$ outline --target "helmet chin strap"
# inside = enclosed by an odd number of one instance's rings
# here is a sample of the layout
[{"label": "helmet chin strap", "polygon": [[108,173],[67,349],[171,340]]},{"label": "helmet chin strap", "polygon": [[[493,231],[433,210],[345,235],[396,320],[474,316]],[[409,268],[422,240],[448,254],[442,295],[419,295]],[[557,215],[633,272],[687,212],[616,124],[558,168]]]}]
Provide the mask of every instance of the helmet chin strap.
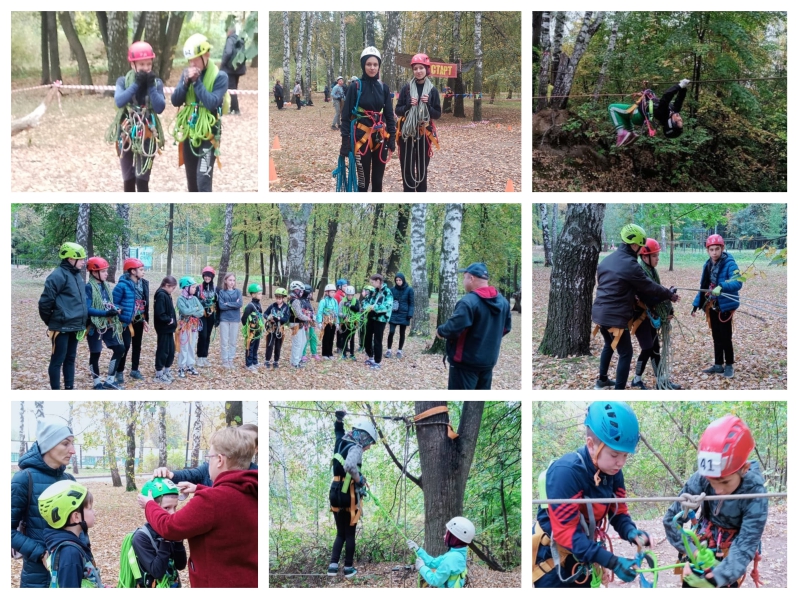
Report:
[{"label": "helmet chin strap", "polygon": [[599,486],[600,484],[601,471],[598,464],[598,458],[602,449],[605,447],[605,443],[601,441],[593,457],[591,455],[593,464],[597,470],[594,474],[594,482],[596,486]]}]

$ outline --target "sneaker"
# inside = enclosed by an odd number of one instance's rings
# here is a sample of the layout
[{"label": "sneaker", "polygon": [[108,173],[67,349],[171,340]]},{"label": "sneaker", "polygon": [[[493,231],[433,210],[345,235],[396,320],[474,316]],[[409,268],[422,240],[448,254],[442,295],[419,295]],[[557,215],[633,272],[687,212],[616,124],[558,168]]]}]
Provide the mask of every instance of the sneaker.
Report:
[{"label": "sneaker", "polygon": [[402,350],[398,350],[395,357],[399,359],[403,357],[403,352]]},{"label": "sneaker", "polygon": [[164,373],[160,373],[155,375],[154,380],[158,383],[164,384],[168,385],[172,383],[171,379],[167,378]]},{"label": "sneaker", "polygon": [[274,362],[273,363],[273,369],[278,369],[279,365],[279,363],[280,362],[276,361]]},{"label": "sneaker", "polygon": [[124,383],[124,373],[122,372],[117,372],[115,376],[115,384],[121,388]]},{"label": "sneaker", "polygon": [[308,362],[309,358],[308,356],[302,356],[301,361],[303,363]]},{"label": "sneaker", "polygon": [[348,358],[349,357],[345,354],[342,354],[340,358],[342,360],[347,360]]},{"label": "sneaker", "polygon": [[95,379],[93,387],[93,390],[105,390],[104,382],[100,379]]},{"label": "sneaker", "polygon": [[639,137],[639,135],[634,132],[630,132],[629,136],[627,137],[625,142],[623,144],[624,147],[631,146]]},{"label": "sneaker", "polygon": [[327,573],[328,576],[333,577],[337,576],[339,571],[339,568],[338,564],[330,564]]},{"label": "sneaker", "polygon": [[724,377],[730,379],[734,377],[734,368],[732,364],[726,364],[723,374],[724,374]]},{"label": "sneaker", "polygon": [[368,357],[364,362],[364,363],[366,366],[370,366],[376,363],[371,357]]},{"label": "sneaker", "polygon": [[295,365],[292,364],[292,367],[296,369],[299,369],[304,368],[305,364],[306,363],[299,361],[301,362]]},{"label": "sneaker", "polygon": [[595,384],[594,389],[599,390],[607,388],[615,388],[615,381],[609,379],[606,381],[602,381],[598,377]]},{"label": "sneaker", "polygon": [[143,380],[144,377],[142,375],[139,370],[133,370],[130,372],[130,376],[132,379],[139,380]]},{"label": "sneaker", "polygon": [[356,575],[357,571],[354,567],[345,567],[344,570],[344,574],[345,578],[350,579],[354,577]]},{"label": "sneaker", "polygon": [[637,388],[643,390],[648,390],[648,387],[643,383],[642,379],[639,381],[634,381],[630,384],[632,388]]},{"label": "sneaker", "polygon": [[359,359],[354,355],[350,356],[350,358],[352,361],[356,361]]},{"label": "sneaker", "polygon": [[392,354],[392,350],[391,349],[387,349],[384,355],[385,358],[391,358]]},{"label": "sneaker", "polygon": [[377,363],[373,363],[370,367],[371,370],[379,370],[381,369],[381,365]]},{"label": "sneaker", "polygon": [[625,145],[628,141],[631,134],[628,130],[623,129],[617,133],[616,143],[616,147],[619,148]]},{"label": "sneaker", "polygon": [[315,354],[312,356],[314,360],[319,361],[321,360],[321,356]]},{"label": "sneaker", "polygon": [[103,384],[103,388],[107,390],[123,390],[123,386],[122,386],[116,382],[115,378],[109,377]]},{"label": "sneaker", "polygon": [[702,371],[703,373],[712,374],[716,373],[721,374],[725,374],[725,370],[723,365],[721,364],[715,364],[709,368]]},{"label": "sneaker", "polygon": [[186,373],[184,369],[183,368],[179,368],[178,371],[178,377],[181,378],[186,378]]},{"label": "sneaker", "polygon": [[187,374],[188,373],[194,375],[199,375],[200,373],[193,367],[195,366],[192,366],[186,369]]},{"label": "sneaker", "polygon": [[174,377],[172,371],[171,373],[171,369],[168,368],[163,371],[164,375],[164,377],[168,382],[170,384],[174,381]]},{"label": "sneaker", "polygon": [[271,367],[271,363],[267,361],[266,361],[264,365],[265,370],[266,369],[270,369]]},{"label": "sneaker", "polygon": [[248,371],[255,373],[257,373],[257,366],[253,364],[251,365],[246,367]]}]

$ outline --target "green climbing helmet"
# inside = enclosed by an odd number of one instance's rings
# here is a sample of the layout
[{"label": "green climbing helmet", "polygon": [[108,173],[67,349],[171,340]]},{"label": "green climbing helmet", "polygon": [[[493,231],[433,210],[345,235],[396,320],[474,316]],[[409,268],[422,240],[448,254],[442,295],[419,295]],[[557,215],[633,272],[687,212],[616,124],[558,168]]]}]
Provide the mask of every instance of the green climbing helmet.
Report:
[{"label": "green climbing helmet", "polygon": [[254,283],[250,283],[247,289],[247,292],[251,294],[254,293],[259,293],[263,291],[263,290],[260,284]]},{"label": "green climbing helmet", "polygon": [[72,480],[62,480],[50,485],[39,497],[38,502],[39,510],[41,515],[50,527],[57,529],[63,528],[67,523],[71,514],[79,509],[88,494],[86,487]]},{"label": "green climbing helmet", "polygon": [[371,292],[369,293],[374,293],[376,292],[376,288],[374,286],[370,285],[366,285],[362,288],[365,290]]},{"label": "green climbing helmet", "polygon": [[166,495],[172,494],[179,495],[180,491],[176,484],[171,479],[156,477],[144,484],[141,490],[141,494],[146,496],[150,493],[153,499]]},{"label": "green climbing helmet", "polygon": [[639,226],[631,223],[624,226],[621,231],[621,239],[624,243],[629,244],[645,245],[646,239],[646,232]]},{"label": "green climbing helmet", "polygon": [[288,293],[285,288],[279,287],[274,292],[275,296],[282,296],[287,297]]},{"label": "green climbing helmet", "polygon": [[59,259],[85,259],[87,256],[86,250],[79,244],[72,242],[66,242],[61,245],[59,252]]},{"label": "green climbing helmet", "polygon": [[181,289],[182,289],[189,286],[195,285],[197,284],[194,278],[189,276],[185,276],[180,278],[179,285]]}]

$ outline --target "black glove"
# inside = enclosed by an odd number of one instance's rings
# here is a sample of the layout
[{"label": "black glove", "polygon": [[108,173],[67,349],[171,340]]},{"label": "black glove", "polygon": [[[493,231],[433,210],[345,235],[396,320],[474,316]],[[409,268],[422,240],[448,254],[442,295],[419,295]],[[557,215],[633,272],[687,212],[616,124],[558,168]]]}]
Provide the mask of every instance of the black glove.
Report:
[{"label": "black glove", "polygon": [[148,77],[148,73],[143,71],[138,71],[135,77],[135,81],[138,85],[140,89],[145,87],[147,82]]},{"label": "black glove", "polygon": [[390,151],[395,152],[396,150],[396,142],[395,137],[391,136],[387,142],[387,145]]},{"label": "black glove", "polygon": [[340,150],[339,154],[343,157],[347,158],[351,150],[351,141],[350,137],[342,137],[342,141]]},{"label": "black glove", "polygon": [[119,311],[116,309],[110,309],[106,311],[105,316],[108,317],[114,317],[119,315]]},{"label": "black glove", "polygon": [[152,71],[151,70],[148,74],[147,79],[147,87],[150,88],[154,87],[156,83],[157,75]]},{"label": "black glove", "polygon": [[361,472],[360,477],[360,482],[356,483],[358,487],[364,487],[367,483],[366,477]]},{"label": "black glove", "polygon": [[336,420],[342,421],[346,414],[347,413],[343,410],[339,410],[335,411]]}]

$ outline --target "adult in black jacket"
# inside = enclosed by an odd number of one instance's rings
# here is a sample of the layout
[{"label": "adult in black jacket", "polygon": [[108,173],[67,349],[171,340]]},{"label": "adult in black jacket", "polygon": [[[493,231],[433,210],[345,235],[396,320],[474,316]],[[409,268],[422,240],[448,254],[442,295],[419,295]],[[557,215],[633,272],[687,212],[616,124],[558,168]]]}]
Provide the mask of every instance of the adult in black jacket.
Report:
[{"label": "adult in black jacket", "polygon": [[[220,69],[228,74],[228,90],[237,90],[240,77],[246,73],[246,59],[238,64],[234,64],[234,60],[239,50],[244,50],[244,42],[236,33],[236,29],[235,25],[231,25],[227,31],[227,37],[222,56],[221,65]],[[231,94],[230,115],[240,115],[238,94]]]},{"label": "adult in black jacket", "polygon": [[[352,82],[347,90],[340,127],[342,142],[339,155],[347,158],[352,150],[358,155],[362,169],[358,166],[358,191],[363,192],[367,191],[371,182],[371,192],[382,192],[384,171],[392,151],[396,149],[395,135],[396,127],[391,93],[387,85],[378,79],[381,65],[381,55],[375,47],[367,47],[362,51],[360,60],[363,71],[361,80]],[[354,125],[354,140],[352,140],[352,125]]]},{"label": "adult in black jacket", "polygon": [[273,91],[276,103],[278,110],[282,110],[284,102],[284,92],[279,80],[277,80],[274,87]]},{"label": "adult in black jacket", "polygon": [[393,307],[389,323],[389,331],[385,355],[386,359],[391,357],[393,341],[396,327],[399,326],[399,342],[396,357],[399,358],[403,357],[403,348],[405,340],[405,333],[406,329],[414,315],[414,291],[412,287],[408,285],[404,273],[398,272],[395,278],[395,285],[391,290],[393,297]]},{"label": "adult in black jacket", "polygon": [[430,58],[425,54],[416,54],[411,60],[414,79],[403,86],[400,92],[395,111],[400,118],[398,125],[399,154],[402,171],[403,188],[405,192],[426,192],[428,167],[432,152],[432,143],[437,144],[437,135],[433,120],[439,119],[442,113],[439,93],[430,80]]},{"label": "adult in black jacket", "polygon": [[463,273],[463,286],[468,293],[458,301],[451,317],[437,329],[436,336],[446,340],[446,352],[450,365],[448,383],[448,389],[491,389],[492,371],[498,360],[502,338],[510,331],[512,325],[509,302],[493,287],[488,285],[488,272],[485,263],[473,263],[466,268],[457,271]]},{"label": "adult in black jacket", "polygon": [[[19,471],[13,475],[11,483],[11,547],[23,555],[23,564],[20,580],[20,588],[49,588],[50,575],[42,560],[46,552],[44,533],[49,527],[39,511],[38,499],[42,492],[53,483],[63,480],[74,480],[73,476],[64,471],[75,453],[73,432],[59,419],[46,418],[37,422],[36,441],[27,452],[19,459]],[[16,530],[21,522],[25,522],[23,531]]]},{"label": "adult in black jacket", "polygon": [[[633,351],[630,332],[627,327],[634,314],[637,294],[659,301],[665,300],[678,301],[679,297],[673,288],[669,289],[655,282],[645,274],[637,259],[638,254],[645,244],[646,234],[642,228],[633,224],[627,224],[621,231],[622,246],[602,260],[597,269],[597,277],[598,285],[592,309],[592,320],[599,328],[605,343],[601,356],[599,377],[596,382],[595,389],[602,389],[610,387],[617,389],[625,389],[628,378]],[[609,380],[607,375],[612,356],[616,348],[619,354],[615,380]]]},{"label": "adult in black jacket", "polygon": [[78,342],[78,333],[85,331],[88,317],[85,284],[81,275],[87,257],[85,249],[77,243],[65,242],[59,250],[60,265],[46,279],[44,289],[38,303],[39,315],[48,328],[48,332],[52,345],[50,362],[48,371],[51,389],[60,390],[61,372],[63,368],[64,389],[69,390],[74,389],[75,364]]}]

